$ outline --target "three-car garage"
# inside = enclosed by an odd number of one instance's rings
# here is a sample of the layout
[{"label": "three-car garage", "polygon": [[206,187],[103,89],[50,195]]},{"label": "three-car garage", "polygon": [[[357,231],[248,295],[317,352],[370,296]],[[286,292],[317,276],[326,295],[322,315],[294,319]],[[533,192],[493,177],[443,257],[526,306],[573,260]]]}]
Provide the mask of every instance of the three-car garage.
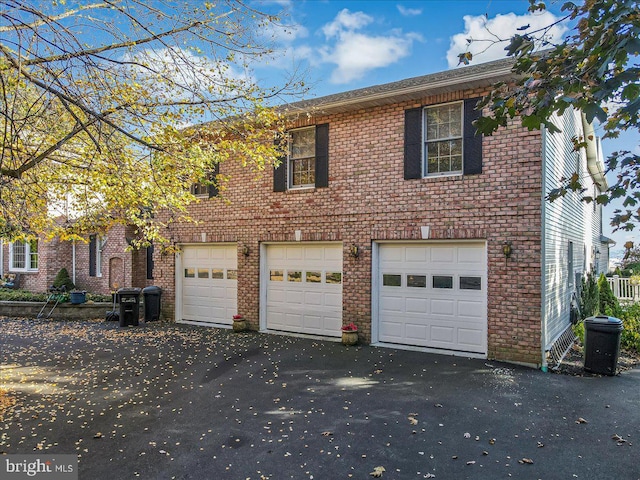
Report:
[{"label": "three-car garage", "polygon": [[[371,285],[357,285],[344,268],[343,258],[345,254],[342,242],[307,242],[260,244],[260,330],[265,331],[339,338],[341,325],[353,320],[343,317],[343,307],[350,299],[342,294],[346,290],[371,289],[371,340],[373,344],[434,349],[482,356],[487,354],[487,258],[485,242],[404,241],[400,242],[373,242],[371,246]],[[222,326],[230,325],[238,306],[238,244],[228,244],[186,245],[178,256],[176,264],[176,320],[183,322]]]}]

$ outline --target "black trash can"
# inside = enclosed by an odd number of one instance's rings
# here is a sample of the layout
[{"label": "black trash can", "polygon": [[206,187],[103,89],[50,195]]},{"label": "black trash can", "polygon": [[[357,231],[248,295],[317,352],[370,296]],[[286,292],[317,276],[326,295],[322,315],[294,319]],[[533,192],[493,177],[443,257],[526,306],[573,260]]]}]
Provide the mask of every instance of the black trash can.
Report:
[{"label": "black trash can", "polygon": [[618,318],[606,316],[594,316],[585,319],[585,343],[584,366],[584,370],[594,373],[608,375],[615,375],[620,349],[620,342],[623,325],[622,321]]},{"label": "black trash can", "polygon": [[154,286],[148,286],[141,290],[144,298],[144,318],[145,322],[159,320],[161,311],[161,295],[162,291],[160,287]]},{"label": "black trash can", "polygon": [[121,288],[116,292],[117,300],[119,304],[119,317],[120,327],[124,327],[128,325],[138,326],[139,322],[139,312],[140,288]]}]

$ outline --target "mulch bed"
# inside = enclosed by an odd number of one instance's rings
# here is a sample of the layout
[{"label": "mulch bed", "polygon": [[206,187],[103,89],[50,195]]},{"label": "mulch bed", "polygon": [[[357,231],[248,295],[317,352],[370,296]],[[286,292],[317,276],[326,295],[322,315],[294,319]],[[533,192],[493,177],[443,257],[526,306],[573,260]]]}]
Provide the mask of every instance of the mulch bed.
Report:
[{"label": "mulch bed", "polygon": [[[567,375],[589,377],[602,375],[584,371],[584,351],[583,346],[577,339],[558,367],[550,370],[555,373]],[[640,354],[632,351],[621,350],[618,358],[617,371],[618,375],[628,370],[640,365]]]}]

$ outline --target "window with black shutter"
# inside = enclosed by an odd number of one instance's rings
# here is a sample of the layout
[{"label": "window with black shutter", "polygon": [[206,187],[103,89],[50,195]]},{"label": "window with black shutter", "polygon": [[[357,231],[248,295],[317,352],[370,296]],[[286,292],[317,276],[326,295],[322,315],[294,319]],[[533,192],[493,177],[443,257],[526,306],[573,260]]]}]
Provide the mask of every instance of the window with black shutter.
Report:
[{"label": "window with black shutter", "polygon": [[329,124],[322,124],[317,126],[291,130],[288,134],[287,139],[288,145],[286,157],[281,159],[280,164],[274,170],[274,191],[284,191],[288,189],[311,188],[309,187],[321,188],[328,187],[329,182],[328,171],[329,157],[328,153],[329,133]]},{"label": "window with black shutter", "polygon": [[89,274],[92,278],[96,276],[97,256],[97,235],[90,235],[89,250]]},{"label": "window with black shutter", "polygon": [[216,164],[214,169],[209,173],[208,178],[204,181],[196,183],[191,186],[191,194],[201,197],[206,197],[210,198],[218,195],[219,191],[218,187],[216,183],[216,178],[219,173],[219,164]]},{"label": "window with black shutter", "polygon": [[405,117],[404,179],[413,179],[431,176],[464,174],[465,175],[482,173],[482,136],[477,134],[473,123],[482,113],[475,110],[479,98],[475,98],[459,102],[448,103],[406,110]]}]

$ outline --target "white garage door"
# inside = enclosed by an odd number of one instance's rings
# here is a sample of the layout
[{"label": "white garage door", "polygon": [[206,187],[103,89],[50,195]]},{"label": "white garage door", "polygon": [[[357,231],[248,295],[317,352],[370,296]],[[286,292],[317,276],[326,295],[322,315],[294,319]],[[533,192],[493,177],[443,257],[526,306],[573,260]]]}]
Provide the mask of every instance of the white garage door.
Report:
[{"label": "white garage door", "polygon": [[378,269],[374,274],[378,276],[378,310],[378,338],[380,342],[487,354],[487,266],[485,245],[480,243],[417,244],[380,244],[378,252]]},{"label": "white garage door", "polygon": [[327,336],[339,336],[342,323],[342,244],[284,244],[282,245],[267,245],[266,250],[266,272],[263,276],[263,282],[266,282],[266,325],[268,329],[273,330]]},{"label": "white garage door", "polygon": [[237,312],[237,245],[223,245],[185,246],[181,256],[182,294],[182,320],[187,321],[227,325],[232,325],[233,317]]}]

